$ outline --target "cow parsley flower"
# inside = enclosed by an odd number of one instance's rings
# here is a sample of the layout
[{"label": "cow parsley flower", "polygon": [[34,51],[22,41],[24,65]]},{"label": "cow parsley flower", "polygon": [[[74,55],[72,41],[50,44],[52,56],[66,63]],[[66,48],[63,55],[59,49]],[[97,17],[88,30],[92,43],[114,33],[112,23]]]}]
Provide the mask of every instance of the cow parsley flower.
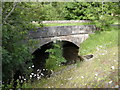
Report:
[{"label": "cow parsley flower", "polygon": [[31,66],[34,67],[34,65]]},{"label": "cow parsley flower", "polygon": [[114,65],[113,67],[112,65],[111,69],[115,69]]}]

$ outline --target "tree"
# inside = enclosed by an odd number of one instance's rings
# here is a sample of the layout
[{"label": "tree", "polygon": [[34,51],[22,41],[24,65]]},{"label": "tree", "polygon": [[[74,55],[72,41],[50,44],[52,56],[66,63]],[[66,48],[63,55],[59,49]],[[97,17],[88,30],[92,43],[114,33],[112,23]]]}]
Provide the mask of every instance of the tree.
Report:
[{"label": "tree", "polygon": [[[38,9],[38,7],[41,7],[41,4],[17,2],[3,2],[3,13],[2,11],[3,17],[2,21],[3,23],[3,31],[2,50],[2,56],[3,56],[2,60],[3,72],[2,71],[3,82],[6,84],[13,79],[13,77],[17,70],[21,70],[19,71],[24,74],[29,75],[28,71],[29,71],[28,67],[32,65],[32,56],[30,52],[29,53],[29,48],[31,44],[29,37],[28,39],[28,34],[29,30],[36,28],[31,24],[31,21],[34,21],[41,18],[42,17],[38,14],[42,14],[41,13]],[[27,43],[24,42],[28,41],[27,42]],[[33,45],[32,43],[32,45],[31,48]]]},{"label": "tree", "polygon": [[69,20],[73,19],[76,20],[89,20],[93,21],[96,25],[96,26],[101,28],[101,30],[105,30],[104,27],[108,26],[113,23],[114,17],[113,18],[112,14],[117,14],[119,11],[118,6],[118,2],[70,2],[65,4],[67,5],[66,6],[67,12],[65,16],[66,19]]}]

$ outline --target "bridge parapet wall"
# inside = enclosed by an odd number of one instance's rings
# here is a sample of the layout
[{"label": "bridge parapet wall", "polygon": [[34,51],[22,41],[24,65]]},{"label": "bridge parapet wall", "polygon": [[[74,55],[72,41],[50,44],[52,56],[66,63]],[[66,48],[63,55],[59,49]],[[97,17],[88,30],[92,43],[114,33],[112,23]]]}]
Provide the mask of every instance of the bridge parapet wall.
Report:
[{"label": "bridge parapet wall", "polygon": [[96,29],[95,25],[82,25],[78,26],[58,26],[46,27],[38,28],[38,30],[36,31],[30,31],[30,38],[44,38],[58,36],[75,35],[73,34],[86,34],[93,33]]}]

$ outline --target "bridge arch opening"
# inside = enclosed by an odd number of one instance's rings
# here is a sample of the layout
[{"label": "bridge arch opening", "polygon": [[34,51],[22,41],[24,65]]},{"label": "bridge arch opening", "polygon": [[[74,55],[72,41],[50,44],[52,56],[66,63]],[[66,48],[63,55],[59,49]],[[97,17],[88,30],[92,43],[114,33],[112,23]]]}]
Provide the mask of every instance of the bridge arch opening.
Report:
[{"label": "bridge arch opening", "polygon": [[69,41],[62,41],[63,45],[62,43],[63,51],[62,49],[63,57],[67,60],[66,64],[71,64],[76,63],[77,60],[80,60],[78,53],[79,51],[79,47],[75,44]]},{"label": "bridge arch opening", "polygon": [[[78,55],[79,47],[75,44],[72,42],[64,40],[60,41],[58,41],[60,40],[56,41],[56,43],[59,43],[62,49],[62,55],[66,60],[67,62],[64,64],[70,64],[74,63],[81,58],[78,57]],[[32,55],[34,56],[33,61],[32,59],[34,66],[34,71],[37,71],[37,69],[41,69],[41,70],[45,68],[46,60],[47,59],[49,58],[49,53],[48,52],[44,52],[48,49],[53,48],[53,43],[55,42],[52,41],[50,42],[46,44],[45,44],[39,48],[34,51]]]},{"label": "bridge arch opening", "polygon": [[53,42],[48,42],[50,43],[45,44],[39,48],[37,49],[32,53],[33,57],[32,61],[34,65],[33,70],[36,71],[39,69],[41,70],[45,68],[46,59],[50,58],[49,57],[49,53],[45,51],[48,49],[52,48]]}]

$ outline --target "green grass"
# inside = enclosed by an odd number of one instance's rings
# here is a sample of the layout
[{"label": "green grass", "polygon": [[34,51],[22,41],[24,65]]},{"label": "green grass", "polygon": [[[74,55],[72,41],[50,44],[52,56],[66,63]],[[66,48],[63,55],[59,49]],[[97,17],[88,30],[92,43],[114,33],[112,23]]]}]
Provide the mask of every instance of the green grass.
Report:
[{"label": "green grass", "polygon": [[[118,29],[114,28],[110,28],[114,30],[109,31],[105,31],[103,32],[90,35],[90,36],[86,41],[81,44],[80,49],[81,54],[85,55],[86,54],[93,54],[94,56],[95,57],[88,61],[79,62],[76,64],[71,65],[67,66],[64,66],[64,68],[60,68],[64,70],[61,70],[62,72],[47,79],[44,79],[44,78],[31,84],[31,83],[24,84],[23,89],[24,87],[27,88],[113,88],[117,86],[118,84]],[[113,65],[115,69],[111,69],[111,68]]]},{"label": "green grass", "polygon": [[80,54],[83,55],[90,54],[97,50],[98,49],[102,48],[111,47],[118,44],[118,28],[112,28],[112,30],[110,31],[105,31],[93,34],[91,34],[89,38],[80,45]]},{"label": "green grass", "polygon": [[[79,25],[94,25],[94,23],[45,23],[44,22],[43,27],[52,26],[66,26]],[[36,23],[35,25],[37,26],[41,26],[40,25]]]},{"label": "green grass", "polygon": [[47,24],[43,24],[43,26],[66,26],[79,25],[93,25],[93,23],[45,23]]}]

